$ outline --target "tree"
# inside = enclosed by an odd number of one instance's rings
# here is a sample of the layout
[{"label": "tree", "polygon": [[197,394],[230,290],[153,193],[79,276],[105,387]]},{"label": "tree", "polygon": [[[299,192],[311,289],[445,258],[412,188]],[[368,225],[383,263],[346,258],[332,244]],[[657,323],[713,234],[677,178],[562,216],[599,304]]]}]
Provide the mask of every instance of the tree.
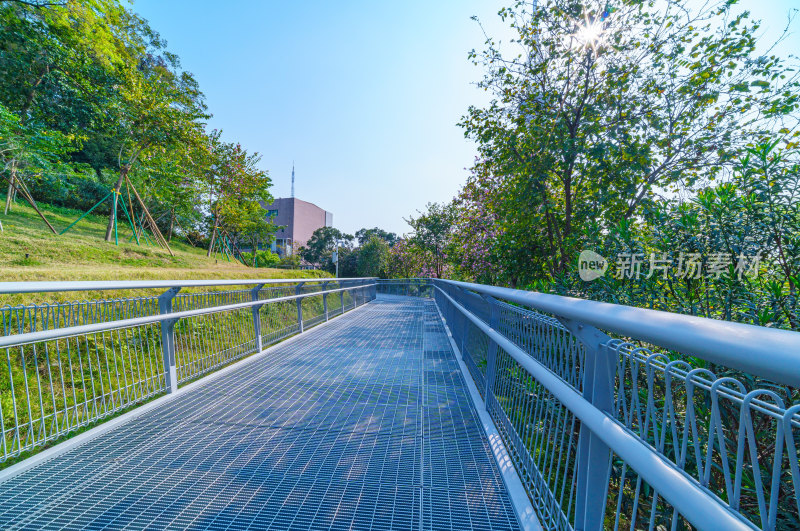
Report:
[{"label": "tree", "polygon": [[166,156],[155,156],[140,170],[143,175],[141,179],[154,206],[160,212],[156,218],[160,222],[159,226],[166,235],[167,241],[171,241],[173,235],[179,227],[184,231],[195,228],[202,220],[203,214],[198,199],[201,195],[203,179],[207,170],[205,166],[206,159],[202,143],[170,151]]},{"label": "tree", "polygon": [[157,57],[134,68],[127,68],[123,74],[124,82],[120,88],[120,96],[113,118],[116,126],[113,136],[118,149],[119,178],[114,186],[115,196],[106,234],[106,240],[111,241],[118,194],[123,184],[140,157],[165,156],[173,149],[180,149],[199,141],[201,128],[199,120],[207,118],[201,93],[197,90],[195,80],[187,73],[178,74],[174,71],[179,65],[176,57],[165,53],[165,60]]},{"label": "tree", "polygon": [[240,198],[235,201],[224,201],[219,211],[220,218],[224,220],[224,225],[233,238],[235,244],[244,239],[253,251],[253,267],[256,267],[256,258],[259,245],[265,242],[270,243],[277,228],[264,214],[264,210],[258,201],[248,200]]},{"label": "tree", "polygon": [[418,258],[418,254],[413,246],[410,245],[408,239],[400,238],[390,249],[389,255],[387,261],[387,276],[390,278],[412,278],[422,276],[418,273],[421,269]]},{"label": "tree", "polygon": [[[218,232],[221,227],[231,232],[240,233],[248,226],[257,239],[263,240],[267,232],[272,233],[276,227],[267,219],[266,212],[260,207],[260,202],[271,203],[272,199],[269,190],[271,183],[268,173],[258,168],[261,156],[257,153],[250,154],[239,144],[227,143],[221,140],[221,131],[213,131],[207,138],[206,152],[208,164],[204,172],[202,184],[212,220],[211,234],[208,255],[212,252]],[[255,217],[261,217],[260,221],[255,222]]]},{"label": "tree", "polygon": [[[98,94],[104,92],[105,80],[110,69],[119,64],[126,52],[129,41],[121,41],[119,35],[125,35],[120,26],[126,18],[126,12],[115,2],[88,1],[64,3],[44,9],[21,3],[0,5],[0,69],[2,73],[0,85],[0,102],[8,111],[16,116],[20,130],[35,130],[52,138],[61,133],[61,149],[50,153],[64,160],[67,147],[79,147],[87,129],[94,125],[94,118],[100,115]],[[13,162],[7,166],[8,182],[7,211],[14,191],[24,185],[16,186],[18,166]]]},{"label": "tree", "polygon": [[315,230],[305,247],[301,247],[299,254],[306,262],[319,266],[330,267],[331,257],[333,251],[338,247],[341,241],[346,248],[352,245],[353,236],[344,233],[332,227],[322,227]]},{"label": "tree", "polygon": [[[342,278],[351,278],[358,277],[358,265],[359,249],[348,246],[341,246],[338,251],[338,276]],[[334,264],[331,263],[322,268],[330,272],[335,272],[336,268]]]},{"label": "tree", "polygon": [[13,194],[18,190],[37,212],[53,233],[57,232],[40,211],[26,184],[19,176],[19,172],[24,171],[30,175],[37,176],[41,171],[60,167],[58,156],[66,151],[68,139],[58,132],[23,124],[19,119],[0,104],[0,165],[8,176],[9,190],[6,200],[5,214],[9,210]]},{"label": "tree", "polygon": [[456,209],[452,203],[427,203],[425,212],[420,212],[417,218],[411,217],[405,221],[412,227],[414,232],[409,240],[412,245],[416,245],[422,252],[431,254],[433,265],[433,273],[436,278],[442,278],[442,273],[447,259],[445,251],[449,244],[456,217]]},{"label": "tree", "polygon": [[[129,182],[141,208],[160,210],[148,221],[154,231],[160,225],[170,238],[175,231],[201,230],[208,217],[208,232],[200,237],[212,250],[220,229],[235,239],[254,241],[269,240],[268,227],[261,218],[254,202],[270,200],[268,175],[257,167],[260,158],[235,143],[223,142],[219,131],[206,132],[204,122],[208,116],[202,92],[193,76],[182,69],[178,57],[167,50],[165,41],[144,20],[115,0],[72,0],[61,2],[20,1],[0,3],[0,102],[2,126],[2,174],[9,182],[9,203],[17,190],[28,195],[22,177],[30,181],[34,192],[57,204],[110,215],[105,239],[112,239],[119,198]],[[113,205],[96,204],[108,196],[108,188],[113,188]]]},{"label": "tree", "polygon": [[500,225],[501,219],[498,213],[497,203],[504,199],[500,192],[501,178],[480,173],[486,166],[480,166],[475,169],[465,185],[458,195],[454,203],[457,213],[449,250],[449,258],[459,275],[473,281],[489,284],[507,280],[500,268],[496,267],[499,258],[496,245],[501,236]]},{"label": "tree", "polygon": [[367,242],[358,248],[357,269],[357,273],[359,277],[379,277],[386,278],[390,246],[385,240],[373,234]]},{"label": "tree", "polygon": [[394,245],[398,238],[395,233],[385,231],[385,230],[376,227],[371,229],[362,228],[356,232],[355,237],[357,239],[360,246],[364,245],[374,236],[378,237],[390,246]]},{"label": "tree", "polygon": [[461,123],[467,136],[478,142],[481,156],[475,168],[480,180],[489,179],[499,195],[492,205],[500,227],[494,251],[511,284],[552,277],[568,269],[586,234],[638,217],[644,205],[664,193],[687,192],[729,175],[736,155],[752,140],[767,136],[798,107],[797,76],[776,56],[755,57],[757,25],[745,14],[733,15],[731,2],[720,0],[693,9],[681,0],[623,0],[610,9],[605,1],[547,0],[531,10],[523,1],[499,12],[517,33],[521,54],[509,56],[488,38],[486,51],[469,55],[486,69],[481,86],[496,96],[488,108],[471,107]]}]

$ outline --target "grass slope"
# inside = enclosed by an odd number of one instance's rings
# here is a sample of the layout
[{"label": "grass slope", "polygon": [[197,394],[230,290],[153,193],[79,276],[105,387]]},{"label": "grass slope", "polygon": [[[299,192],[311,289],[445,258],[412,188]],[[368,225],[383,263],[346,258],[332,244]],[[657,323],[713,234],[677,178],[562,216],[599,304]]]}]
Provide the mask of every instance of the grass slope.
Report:
[{"label": "grass slope", "polygon": [[[175,256],[154,244],[129,242],[132,232],[127,222],[119,224],[119,245],[104,240],[107,217],[88,215],[63,236],[53,235],[31,206],[19,198],[7,216],[0,215],[4,230],[0,234],[0,281],[73,280],[115,280],[158,279],[171,280],[237,278],[247,279],[264,278],[296,278],[325,277],[330,275],[320,271],[249,268],[234,261],[228,261],[220,256],[208,258],[205,250],[193,247],[187,243],[173,239],[171,246]],[[39,207],[57,231],[61,231],[81,215],[80,211],[40,203]],[[42,300],[57,300],[56,294],[42,294],[45,296],[12,297],[0,296],[2,304],[12,304]],[[5,196],[0,195],[0,209],[5,202]]]}]

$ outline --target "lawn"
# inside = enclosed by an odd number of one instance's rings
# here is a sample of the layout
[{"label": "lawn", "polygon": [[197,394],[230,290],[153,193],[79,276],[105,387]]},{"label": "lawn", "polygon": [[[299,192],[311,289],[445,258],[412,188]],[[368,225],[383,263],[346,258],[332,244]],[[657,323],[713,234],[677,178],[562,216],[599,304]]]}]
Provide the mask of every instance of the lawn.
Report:
[{"label": "lawn", "polygon": [[[104,216],[87,216],[63,235],[53,235],[31,206],[18,199],[9,214],[1,217],[4,230],[0,234],[0,281],[83,280],[134,280],[157,279],[168,280],[307,278],[328,277],[327,272],[248,267],[219,255],[208,258],[204,249],[194,247],[184,241],[174,239],[170,244],[175,256],[154,244],[130,242],[132,231],[128,225],[119,224],[119,245],[104,240],[107,220]],[[57,231],[61,231],[81,215],[80,211],[43,204],[38,205]],[[76,293],[15,296],[0,295],[0,305],[67,300],[75,298]],[[81,293],[78,298],[93,298],[111,296],[110,292]],[[113,292],[115,297],[131,295],[130,293]],[[5,197],[0,195],[0,207],[5,201]],[[153,294],[138,292],[137,296]]]}]

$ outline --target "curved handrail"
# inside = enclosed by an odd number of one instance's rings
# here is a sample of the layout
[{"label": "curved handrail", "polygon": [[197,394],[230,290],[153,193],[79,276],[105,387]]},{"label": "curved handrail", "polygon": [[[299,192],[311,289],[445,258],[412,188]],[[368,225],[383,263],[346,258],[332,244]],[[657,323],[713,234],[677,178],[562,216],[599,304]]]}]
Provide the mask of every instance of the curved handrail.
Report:
[{"label": "curved handrail", "polygon": [[284,279],[255,279],[195,280],[160,280],[128,281],[43,281],[21,282],[0,282],[0,294],[8,294],[76,291],[99,291],[149,289],[161,289],[216,286],[238,286],[278,284],[336,282],[348,282],[353,281],[376,280],[376,277],[360,277],[356,278],[306,278]]},{"label": "curved handrail", "polygon": [[549,391],[564,406],[616,453],[628,463],[651,485],[656,485],[659,494],[679,510],[681,514],[700,529],[753,529],[752,525],[720,503],[716,497],[609,416],[598,409],[565,382],[511,341],[496,331],[457,302],[438,286],[436,288],[456,309],[507,353]]},{"label": "curved handrail", "polygon": [[779,383],[800,387],[800,333],[745,324],[574,298],[450,280],[437,279],[433,282],[448,284],[593,326],[599,329],[643,341],[766,378]]},{"label": "curved handrail", "polygon": [[0,336],[0,348],[6,348],[45,341],[132,327],[167,321],[172,321],[195,316],[232,311],[248,308],[259,307],[266,305],[328,294],[372,287],[375,283],[309,293],[286,296],[241,303],[160,314],[149,316],[60,328],[39,331],[6,336]]}]

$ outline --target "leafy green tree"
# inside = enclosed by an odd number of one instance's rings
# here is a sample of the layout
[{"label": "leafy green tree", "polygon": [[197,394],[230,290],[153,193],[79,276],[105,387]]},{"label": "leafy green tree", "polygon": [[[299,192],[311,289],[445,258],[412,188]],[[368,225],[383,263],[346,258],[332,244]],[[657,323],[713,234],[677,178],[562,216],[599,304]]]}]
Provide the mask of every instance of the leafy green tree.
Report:
[{"label": "leafy green tree", "polygon": [[[338,275],[342,278],[354,278],[359,276],[358,267],[359,249],[348,246],[343,246],[339,248],[338,263]],[[324,269],[331,273],[335,272],[335,264],[327,264],[323,269]]]},{"label": "leafy green tree", "polygon": [[202,186],[212,220],[210,243],[208,252],[210,257],[219,229],[237,233],[252,234],[256,241],[267,241],[267,233],[271,234],[276,228],[267,218],[259,202],[272,203],[272,198],[269,192],[271,182],[268,173],[258,168],[261,156],[257,153],[250,154],[239,144],[228,143],[221,140],[221,131],[214,131],[207,138],[206,151],[209,163],[203,172]]},{"label": "leafy green tree", "polygon": [[[119,177],[113,189],[118,193],[131,170],[141,157],[166,156],[173,149],[182,149],[187,145],[199,141],[201,128],[200,120],[207,118],[205,105],[193,79],[189,74],[175,72],[178,66],[177,58],[165,53],[166,59],[147,62],[137,68],[127,68],[123,75],[124,82],[119,91],[120,98],[114,110],[114,124],[113,139],[118,148]],[[114,220],[111,214],[106,234],[106,240],[111,242]]]},{"label": "leafy green tree", "polygon": [[366,244],[374,236],[379,238],[385,242],[390,246],[394,245],[398,238],[396,234],[391,232],[386,231],[377,227],[369,229],[363,228],[357,231],[355,235],[359,245],[362,246]]},{"label": "leafy green tree", "polygon": [[150,199],[153,206],[159,212],[154,214],[162,230],[166,235],[167,241],[171,241],[173,235],[179,227],[184,231],[195,228],[202,220],[203,216],[198,199],[202,194],[202,185],[206,170],[203,146],[195,145],[173,150],[164,156],[153,157],[141,170],[142,176],[139,181],[144,183],[147,195]]},{"label": "leafy green tree", "polygon": [[165,41],[147,23],[117,0],[66,0],[58,2],[18,1],[0,3],[0,106],[2,110],[2,172],[9,182],[9,192],[24,186],[14,186],[16,179],[35,177],[32,189],[59,204],[87,210],[114,188],[114,205],[101,205],[96,212],[110,214],[106,240],[112,238],[114,217],[122,188],[130,179],[170,239],[174,231],[190,232],[204,228],[203,219],[210,217],[207,234],[200,237],[212,250],[220,229],[236,239],[258,242],[269,238],[267,228],[254,203],[270,199],[268,174],[258,169],[258,154],[250,154],[239,145],[222,141],[219,132],[206,133],[203,121],[208,117],[203,94],[192,75],[182,70],[178,57],[167,50]]},{"label": "leafy green tree", "polygon": [[299,253],[302,258],[308,263],[325,268],[330,268],[332,252],[341,244],[347,247],[352,246],[353,236],[344,233],[333,227],[322,227],[315,230],[305,247],[300,248]]},{"label": "leafy green tree", "polygon": [[369,240],[358,248],[357,267],[357,274],[361,277],[379,277],[386,278],[389,257],[390,245],[382,238],[376,235],[372,235]]},{"label": "leafy green tree", "polygon": [[43,171],[52,170],[57,170],[61,167],[59,156],[66,152],[70,140],[59,132],[40,128],[30,124],[24,124],[13,114],[0,104],[0,166],[8,176],[9,190],[6,200],[5,214],[9,210],[14,192],[19,189],[25,197],[37,211],[53,232],[56,231],[40,212],[25,183],[19,179],[18,172],[24,171],[30,176],[38,177]]},{"label": "leafy green tree", "polygon": [[[248,200],[244,198],[235,198],[237,199],[223,202],[219,211],[220,218],[224,221],[224,225],[236,244],[240,241],[246,242],[253,251],[258,250],[261,243],[271,243],[276,227],[266,216],[261,204],[256,200]],[[256,254],[254,251],[252,265],[256,266]]]},{"label": "leafy green tree", "polygon": [[112,0],[73,0],[40,8],[22,3],[4,2],[0,7],[0,70],[3,74],[0,86],[0,100],[25,124],[29,119],[52,126],[70,125],[71,131],[58,127],[64,132],[72,132],[88,125],[87,114],[97,113],[100,109],[91,105],[98,102],[95,96],[104,89],[104,76],[142,52],[141,35],[131,29],[144,24],[142,20],[125,10],[120,3]]},{"label": "leafy green tree", "polygon": [[796,110],[798,101],[797,76],[781,58],[771,55],[756,57],[758,25],[745,13],[733,14],[733,2],[719,0],[694,7],[681,0],[625,0],[613,3],[547,0],[532,9],[523,1],[499,12],[516,33],[521,54],[508,55],[490,38],[484,51],[470,56],[486,70],[481,86],[495,96],[489,107],[472,107],[462,121],[466,135],[479,143],[480,156],[475,174],[501,179],[491,206],[499,224],[493,252],[509,283],[524,285],[537,279],[551,278],[569,268],[586,234],[637,218],[646,204],[665,193],[691,192],[713,180],[730,176],[735,158],[754,139],[764,138]]},{"label": "leafy green tree", "polygon": [[432,273],[437,278],[441,278],[447,259],[446,250],[450,242],[456,218],[456,207],[451,203],[427,203],[425,212],[420,212],[417,218],[411,217],[405,221],[413,228],[413,235],[409,238],[409,242],[420,249],[423,254],[428,253],[432,258]]},{"label": "leafy green tree", "polygon": [[[115,2],[72,2],[50,6],[46,9],[20,3],[0,3],[0,92],[0,103],[17,118],[19,129],[40,131],[39,137],[61,134],[62,149],[51,153],[64,161],[67,147],[79,147],[87,129],[93,126],[101,112],[97,95],[112,86],[105,81],[112,66],[121,64],[128,42],[119,42],[120,26],[127,13]],[[17,167],[13,162],[7,166],[9,199],[12,195],[17,177]]]}]

